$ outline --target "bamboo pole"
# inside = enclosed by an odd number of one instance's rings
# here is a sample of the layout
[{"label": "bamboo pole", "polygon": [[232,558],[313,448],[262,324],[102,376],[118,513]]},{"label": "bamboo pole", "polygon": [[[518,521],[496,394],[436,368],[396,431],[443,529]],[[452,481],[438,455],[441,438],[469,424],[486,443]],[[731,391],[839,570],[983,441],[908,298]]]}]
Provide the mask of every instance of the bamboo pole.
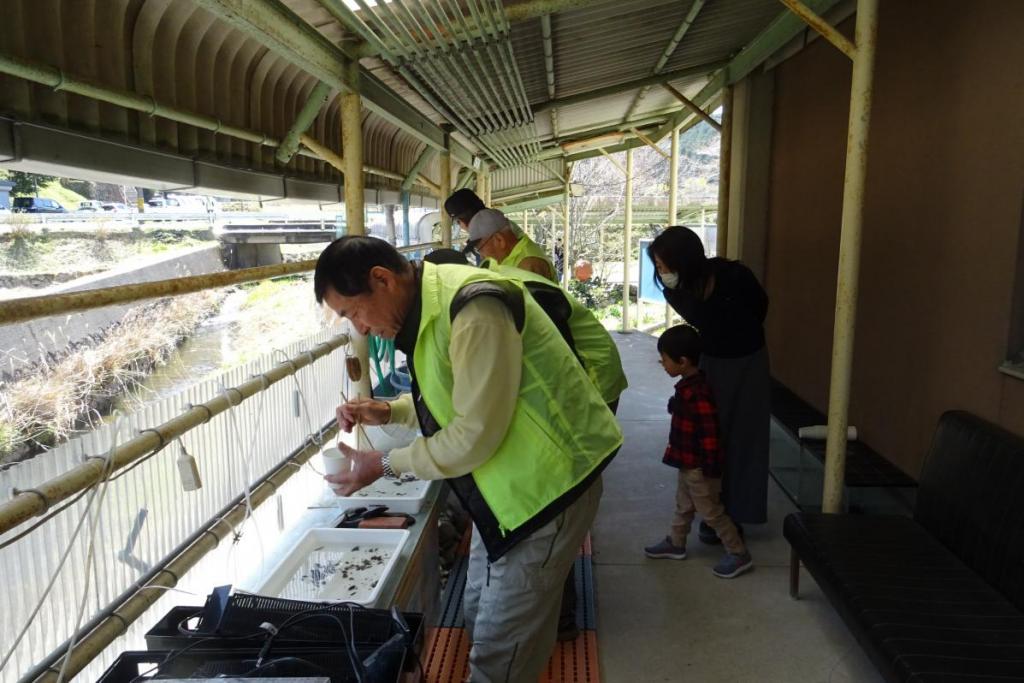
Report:
[{"label": "bamboo pole", "polygon": [[623,297],[622,320],[622,331],[627,332],[631,331],[630,316],[630,271],[632,232],[633,157],[633,149],[628,149],[625,153],[626,157],[625,172],[624,238],[623,253]]},{"label": "bamboo pole", "polygon": [[320,450],[320,443],[330,440],[337,432],[336,422],[322,430],[320,442],[311,441],[265,476],[262,482],[252,489],[248,501],[241,494],[221,513],[195,534],[192,541],[149,580],[128,598],[113,606],[99,623],[81,636],[70,653],[65,655],[66,644],[60,647],[47,658],[44,671],[29,679],[35,683],[56,683],[65,657],[70,658],[65,674],[66,678],[71,678],[82,670],[120,636],[127,632],[128,626],[139,618],[165,593],[165,589],[175,587],[181,578],[206,555],[217,547],[222,539],[229,538],[233,529],[246,520],[250,507],[258,507],[278,491],[284,483]]},{"label": "bamboo pole", "polygon": [[822,510],[827,513],[841,512],[844,482],[849,404],[858,298],[859,270],[864,203],[864,192],[868,159],[868,140],[872,103],[872,93],[877,35],[878,0],[858,0],[855,29],[856,52],[853,61],[842,215],[829,398],[824,487]]},{"label": "bamboo pole", "polygon": [[310,271],[315,267],[316,260],[305,260],[300,262],[287,263],[141,283],[116,286],[66,294],[20,298],[0,302],[0,325],[58,314],[68,313],[165,296],[181,295],[219,287]]},{"label": "bamboo pole", "polygon": [[[348,343],[348,335],[339,335],[307,351],[279,364],[267,372],[230,389],[207,402],[190,408],[180,415],[158,426],[147,429],[115,449],[111,455],[111,473],[122,469],[195,427],[208,421],[214,416],[242,403],[243,401]],[[99,482],[107,466],[105,458],[95,457],[31,489],[16,492],[12,498],[0,504],[0,535],[28,520],[44,513],[54,505]]]},{"label": "bamboo pole", "polygon": [[[116,286],[66,294],[19,298],[0,302],[0,325],[43,317],[168,296],[177,296],[220,287],[310,271],[315,268],[316,260],[312,259],[291,263],[287,263],[141,283]],[[397,250],[402,253],[440,245],[433,242],[403,246]]]}]

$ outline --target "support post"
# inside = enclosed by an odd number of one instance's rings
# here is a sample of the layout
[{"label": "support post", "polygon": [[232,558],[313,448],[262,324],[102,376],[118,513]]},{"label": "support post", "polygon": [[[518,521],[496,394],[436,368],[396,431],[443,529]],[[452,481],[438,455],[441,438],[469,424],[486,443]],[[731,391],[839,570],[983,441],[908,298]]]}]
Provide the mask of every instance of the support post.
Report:
[{"label": "support post", "polygon": [[849,401],[854,344],[865,186],[868,157],[868,142],[877,33],[878,0],[857,0],[855,35],[856,50],[853,64],[844,185],[829,399],[823,503],[823,512],[838,513],[841,509],[844,483]]},{"label": "support post", "polygon": [[[357,89],[341,94],[341,131],[344,168],[344,195],[347,235],[365,235],[363,156],[362,114],[361,99]],[[361,367],[361,375],[358,381],[353,382],[355,389],[349,396],[367,398],[371,396],[370,373],[367,338],[356,331],[353,326],[351,338],[352,349]],[[357,448],[366,450],[370,446],[366,441],[364,430],[357,430]],[[358,63],[349,63],[348,68],[350,78],[358,80]]]},{"label": "support post", "polygon": [[388,242],[394,246],[397,246],[396,224],[395,215],[395,204],[388,204],[384,206],[385,211],[386,231],[386,238]]},{"label": "support post", "polygon": [[605,224],[603,220],[599,226],[598,258],[599,269],[598,271],[603,282],[606,278],[605,265]]},{"label": "support post", "polygon": [[[486,174],[486,165],[482,163],[477,172],[476,179],[475,192],[480,199],[484,201],[487,193]],[[490,205],[485,200],[485,204]]]},{"label": "support post", "polygon": [[631,331],[630,314],[630,273],[632,230],[633,159],[633,150],[629,149],[625,151],[626,158],[625,171],[624,228],[623,261],[623,296],[622,319],[622,331],[627,332]]},{"label": "support post", "polygon": [[[452,184],[451,161],[450,153],[447,148],[447,136],[446,139],[446,149],[441,152],[439,157],[440,169],[440,198],[443,203],[452,193]],[[441,232],[440,240],[443,248],[450,248],[451,244],[452,220],[450,215],[442,209],[441,214],[440,228]]]},{"label": "support post", "polygon": [[530,232],[528,220],[529,220],[529,215],[528,210],[523,209],[522,215],[522,227],[525,234],[532,239],[532,236]]},{"label": "support post", "polygon": [[563,165],[565,181],[563,196],[563,253],[562,276],[562,287],[567,289],[570,277],[571,259],[570,255],[571,247],[570,220],[570,200],[571,194],[570,187],[568,162]]},{"label": "support post", "polygon": [[407,189],[401,192],[403,230],[403,246],[408,246],[411,244],[410,235],[411,226],[410,225],[410,193]]},{"label": "support post", "polygon": [[[670,133],[669,197],[668,216],[668,225],[672,226],[676,224],[678,213],[679,151],[679,128],[674,128]],[[666,300],[665,309],[665,327],[667,328],[671,325],[672,309]]]},{"label": "support post", "polygon": [[723,89],[722,100],[722,121],[720,147],[720,169],[717,222],[716,256],[725,257],[728,245],[728,233],[729,225],[728,214],[732,137],[732,114],[733,92],[732,85]]}]

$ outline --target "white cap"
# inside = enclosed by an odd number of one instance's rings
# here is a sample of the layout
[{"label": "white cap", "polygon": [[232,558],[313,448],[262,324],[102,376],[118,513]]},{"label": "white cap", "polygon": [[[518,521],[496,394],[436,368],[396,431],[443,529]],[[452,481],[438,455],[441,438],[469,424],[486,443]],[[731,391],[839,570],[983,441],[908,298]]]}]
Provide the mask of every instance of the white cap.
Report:
[{"label": "white cap", "polygon": [[504,229],[512,229],[512,224],[502,211],[494,209],[482,209],[475,214],[469,223],[467,248],[472,249],[481,241]]}]

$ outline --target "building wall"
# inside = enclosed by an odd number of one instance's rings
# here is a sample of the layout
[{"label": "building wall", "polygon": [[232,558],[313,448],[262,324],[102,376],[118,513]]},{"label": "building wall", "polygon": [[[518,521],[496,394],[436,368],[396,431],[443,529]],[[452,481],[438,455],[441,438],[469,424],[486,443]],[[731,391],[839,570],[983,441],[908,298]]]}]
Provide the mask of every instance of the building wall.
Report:
[{"label": "building wall", "polygon": [[[851,423],[857,425],[866,441],[912,475],[917,475],[939,415],[946,409],[963,408],[1024,434],[1024,381],[997,372],[1006,357],[1016,265],[1021,241],[1024,150],[1024,3],[982,0],[968,4],[939,0],[930,3],[882,2],[881,8],[851,404]],[[850,77],[849,60],[821,39],[776,68],[765,281],[772,302],[767,325],[774,374],[807,400],[824,410],[827,406]],[[842,26],[852,37],[853,19]]]}]

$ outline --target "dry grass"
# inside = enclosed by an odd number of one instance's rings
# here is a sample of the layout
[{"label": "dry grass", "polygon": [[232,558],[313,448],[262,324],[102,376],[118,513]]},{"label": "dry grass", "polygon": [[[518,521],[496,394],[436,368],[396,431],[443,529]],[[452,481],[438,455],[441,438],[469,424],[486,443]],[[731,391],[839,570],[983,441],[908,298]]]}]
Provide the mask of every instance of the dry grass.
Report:
[{"label": "dry grass", "polygon": [[174,298],[135,308],[94,347],[77,350],[58,363],[43,366],[34,374],[0,388],[0,463],[16,459],[40,448],[62,442],[78,427],[95,421],[114,398],[127,392],[135,382],[168,357],[202,320],[215,312],[223,296],[223,292],[211,291]]}]

